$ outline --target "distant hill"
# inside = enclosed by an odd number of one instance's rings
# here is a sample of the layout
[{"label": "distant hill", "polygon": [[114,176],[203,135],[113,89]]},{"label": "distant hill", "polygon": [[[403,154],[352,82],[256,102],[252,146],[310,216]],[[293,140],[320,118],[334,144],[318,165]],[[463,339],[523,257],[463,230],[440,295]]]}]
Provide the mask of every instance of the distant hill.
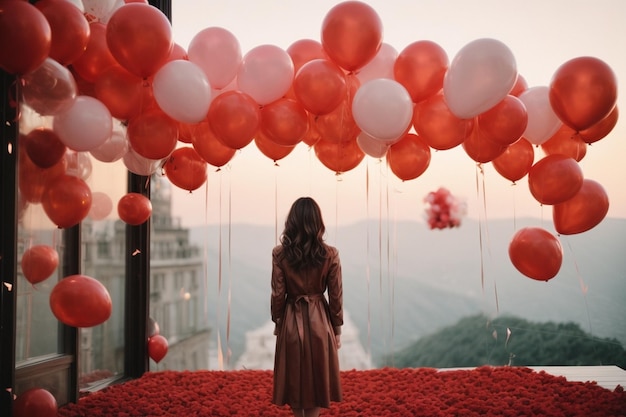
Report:
[{"label": "distant hill", "polygon": [[[594,337],[614,338],[626,345],[626,302],[626,219],[607,219],[591,230],[578,235],[560,236],[564,252],[563,265],[558,275],[548,282],[538,282],[524,276],[515,269],[508,258],[508,245],[515,231],[526,226],[543,227],[551,231],[551,221],[536,219],[498,219],[485,222],[467,220],[457,229],[430,230],[421,222],[370,221],[335,227],[327,222],[327,242],[339,248],[343,266],[345,306],[360,331],[363,344],[376,360],[466,316],[484,314],[492,318],[508,314],[532,321],[574,322]],[[282,227],[234,224],[196,227],[190,231],[191,240],[205,250],[207,257],[208,296],[207,313],[210,327],[219,324],[222,343],[227,342],[235,359],[243,350],[245,332],[263,325],[269,316],[270,254]]]},{"label": "distant hill", "polygon": [[504,365],[525,366],[590,366],[613,365],[626,369],[626,349],[615,339],[593,337],[584,331],[576,323],[533,322],[510,316],[503,316],[490,320],[487,316],[480,314],[464,318],[455,324],[445,327],[430,335],[423,337],[400,351],[386,357],[383,363],[387,366],[418,368],[423,367],[443,368],[460,367],[475,367],[485,365],[500,366]]}]

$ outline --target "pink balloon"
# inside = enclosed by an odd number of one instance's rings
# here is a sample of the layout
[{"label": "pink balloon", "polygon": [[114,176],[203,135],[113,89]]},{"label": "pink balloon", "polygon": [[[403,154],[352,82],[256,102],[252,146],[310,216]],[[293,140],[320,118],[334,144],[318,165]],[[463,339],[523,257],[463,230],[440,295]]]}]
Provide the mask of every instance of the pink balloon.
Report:
[{"label": "pink balloon", "polygon": [[397,81],[383,78],[379,78],[367,82],[360,86],[353,99],[352,110],[354,119],[359,128],[368,135],[383,141],[392,142],[403,136],[411,124],[413,113],[413,102],[407,90]]},{"label": "pink balloon", "polygon": [[113,203],[110,197],[106,193],[102,192],[92,192],[92,204],[90,209],[88,215],[91,219],[96,221],[105,219],[112,211],[113,207]]},{"label": "pink balloon", "polygon": [[185,60],[175,60],[167,63],[160,68],[154,76],[153,89],[155,99],[160,108],[169,116],[178,121],[192,124],[201,122],[206,116],[212,99],[211,87],[205,74],[201,68],[192,62]]},{"label": "pink balloon", "polygon": [[127,152],[129,147],[126,135],[126,127],[121,125],[114,129],[111,136],[103,143],[95,149],[90,150],[90,154],[96,159],[102,162],[114,162],[122,158]]},{"label": "pink balloon", "polygon": [[93,170],[93,166],[90,158],[88,153],[80,152],[73,152],[69,151],[65,153],[66,167],[66,174],[69,175],[74,176],[83,180],[87,180],[91,175]]},{"label": "pink balloon", "polygon": [[112,135],[112,117],[108,109],[101,101],[89,96],[77,96],[69,109],[56,115],[53,122],[53,129],[63,143],[69,148],[78,152],[89,151],[96,148],[106,141]]},{"label": "pink balloon", "polygon": [[453,59],[444,78],[443,91],[448,105],[453,114],[462,119],[468,119],[476,116],[490,109],[502,100],[509,92],[515,84],[517,77],[517,67],[514,55],[506,45],[500,41],[488,38],[482,38],[471,42],[463,47]]},{"label": "pink balloon", "polygon": [[558,131],[562,124],[560,120],[552,109],[549,99],[549,88],[545,86],[539,86],[530,88],[521,93],[518,98],[523,102],[526,107],[528,118],[527,126],[522,136],[533,144],[540,145],[548,140]]},{"label": "pink balloon", "polygon": [[146,158],[133,151],[131,147],[128,152],[123,156],[123,162],[126,167],[129,171],[138,175],[145,176],[149,176],[156,172],[158,168],[162,165],[163,161],[161,160],[154,160]]},{"label": "pink balloon", "polygon": [[359,148],[366,154],[372,157],[377,158],[381,158],[385,156],[391,145],[392,144],[374,138],[363,132],[361,132],[357,137],[356,141]]},{"label": "pink balloon", "polygon": [[394,79],[394,64],[399,52],[392,46],[386,43],[382,43],[379,50],[372,60],[359,70],[356,75],[361,82],[363,84],[368,81],[378,78]]},{"label": "pink balloon", "polygon": [[187,53],[189,60],[197,65],[204,71],[211,86],[216,89],[223,89],[234,79],[236,75],[242,60],[242,55],[240,45],[236,37],[226,29],[218,27],[212,27],[201,30],[193,37],[189,45]]},{"label": "pink balloon", "polygon": [[284,96],[290,88],[294,77],[294,66],[290,56],[285,50],[273,45],[261,45],[252,49],[243,57],[241,65],[238,71],[237,78],[238,88],[243,92],[249,95],[260,105],[268,104]]},{"label": "pink balloon", "polygon": [[62,112],[70,108],[77,95],[77,84],[69,69],[48,57],[40,67],[22,77],[23,86],[22,89],[22,95],[25,103],[38,113],[42,115],[54,115]]}]

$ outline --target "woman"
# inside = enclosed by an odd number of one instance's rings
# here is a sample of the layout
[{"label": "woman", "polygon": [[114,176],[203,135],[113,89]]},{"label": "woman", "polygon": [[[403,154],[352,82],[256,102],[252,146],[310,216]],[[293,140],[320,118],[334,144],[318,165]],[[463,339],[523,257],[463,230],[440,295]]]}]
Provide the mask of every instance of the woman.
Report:
[{"label": "woman", "polygon": [[[340,371],[337,350],[340,346],[340,335],[343,322],[341,265],[337,249],[324,243],[325,228],[319,206],[311,197],[301,197],[294,202],[287,217],[280,244],[272,250],[271,313],[277,335],[274,372],[273,403],[277,405],[289,404],[295,417],[318,417],[321,408],[329,408],[331,401],[341,401]],[[323,295],[328,290],[328,301]]]}]

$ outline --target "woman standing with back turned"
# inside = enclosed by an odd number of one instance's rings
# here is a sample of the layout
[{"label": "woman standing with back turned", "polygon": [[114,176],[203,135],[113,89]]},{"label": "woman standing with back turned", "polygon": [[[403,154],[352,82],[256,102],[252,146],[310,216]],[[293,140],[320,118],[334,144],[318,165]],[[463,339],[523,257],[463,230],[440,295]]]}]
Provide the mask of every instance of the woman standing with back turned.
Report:
[{"label": "woman standing with back turned", "polygon": [[[319,206],[311,197],[301,197],[294,202],[288,214],[279,245],[272,250],[271,309],[272,319],[275,323],[276,345],[274,372],[273,403],[277,405],[289,404],[295,417],[318,417],[321,408],[330,408],[330,401],[342,401],[340,371],[337,350],[340,346],[340,335],[343,322],[341,265],[337,249],[324,243],[325,228]],[[323,294],[328,290],[328,301]]]}]

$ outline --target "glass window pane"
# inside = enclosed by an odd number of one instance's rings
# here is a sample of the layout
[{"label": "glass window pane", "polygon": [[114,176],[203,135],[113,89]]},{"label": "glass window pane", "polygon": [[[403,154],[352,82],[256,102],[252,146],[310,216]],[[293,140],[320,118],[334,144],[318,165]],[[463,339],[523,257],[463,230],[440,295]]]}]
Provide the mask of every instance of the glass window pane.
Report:
[{"label": "glass window pane", "polygon": [[154,175],[152,179],[151,200],[153,208],[151,238],[150,317],[158,331],[168,342],[168,350],[166,356],[158,363],[151,359],[150,366],[152,370],[160,369],[185,370],[209,369],[209,354],[210,332],[205,316],[204,290],[198,282],[203,275],[204,262],[201,249],[190,242],[189,231],[181,226],[180,219],[171,217],[171,185],[167,179]]},{"label": "glass window pane", "polygon": [[92,190],[92,211],[82,224],[81,236],[82,246],[82,273],[96,279],[104,285],[112,299],[112,311],[109,319],[100,325],[80,330],[80,388],[84,389],[103,379],[123,374],[124,370],[124,338],[126,225],[118,217],[116,207],[119,200],[126,192],[127,183],[126,179],[127,171],[122,161],[102,162],[91,157],[93,172],[88,181]]}]

